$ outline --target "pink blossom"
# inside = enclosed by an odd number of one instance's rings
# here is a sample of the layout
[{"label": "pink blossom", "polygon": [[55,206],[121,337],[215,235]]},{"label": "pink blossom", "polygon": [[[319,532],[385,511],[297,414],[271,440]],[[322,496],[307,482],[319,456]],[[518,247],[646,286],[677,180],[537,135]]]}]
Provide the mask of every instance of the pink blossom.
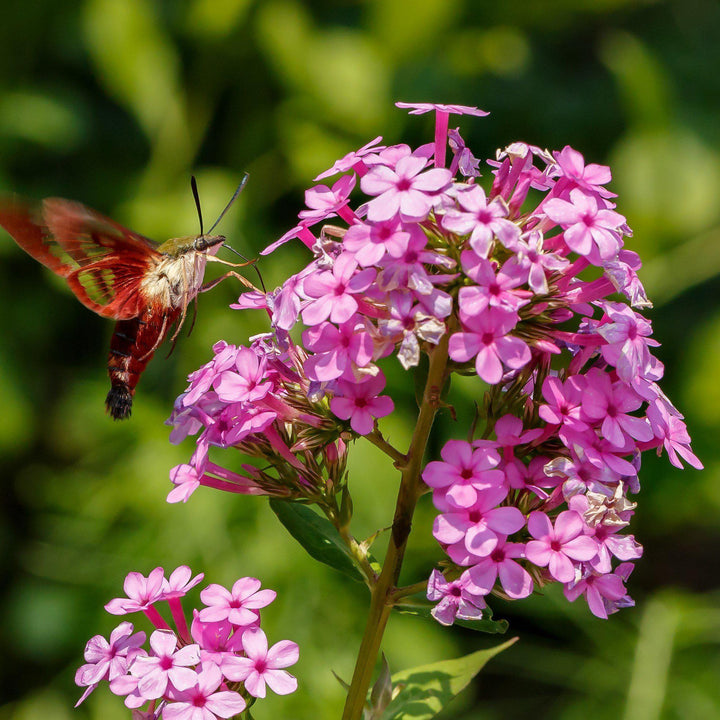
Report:
[{"label": "pink blossom", "polygon": [[394,410],[394,403],[390,397],[379,394],[385,386],[385,377],[381,374],[357,384],[342,380],[339,381],[336,395],[330,400],[330,408],[337,417],[343,420],[349,420],[352,430],[361,435],[366,435],[373,430],[375,420],[389,415]]},{"label": "pink blossom", "polygon": [[75,675],[75,682],[78,686],[87,688],[74,707],[82,703],[95,688],[101,680],[112,680],[117,677],[124,675],[135,659],[145,652],[140,646],[145,642],[145,632],[133,633],[133,625],[128,622],[121,622],[111,633],[109,641],[100,635],[93,636],[85,646],[84,657],[87,662],[78,669]]},{"label": "pink blossom", "polygon": [[486,382],[490,384],[498,383],[502,379],[504,365],[512,369],[519,369],[529,362],[531,356],[530,349],[524,341],[508,334],[517,324],[518,318],[516,313],[496,307],[491,307],[479,315],[462,317],[465,330],[452,335],[449,341],[449,354],[452,359],[459,362],[466,362],[474,358],[477,373]]},{"label": "pink blossom", "polygon": [[[364,164],[362,158],[372,152],[375,153],[380,152],[386,148],[377,144],[382,140],[382,136],[378,136],[368,143],[356,151],[350,152],[340,159],[335,162],[331,168],[323,172],[314,178],[314,181],[318,181],[334,175],[340,172],[345,172],[351,169],[361,169]],[[365,170],[359,174],[364,174]]]},{"label": "pink blossom", "polygon": [[511,249],[515,247],[520,236],[520,230],[517,225],[507,219],[508,209],[502,197],[496,197],[488,204],[484,190],[478,185],[472,185],[456,194],[459,209],[449,209],[442,218],[443,227],[460,235],[469,235],[469,244],[478,256],[487,258],[492,248],[493,238],[497,237],[504,246]]},{"label": "pink blossom", "polygon": [[447,626],[452,625],[456,618],[464,620],[476,620],[482,617],[483,610],[486,606],[483,595],[472,592],[472,586],[467,570],[455,580],[448,582],[438,570],[433,570],[428,581],[427,598],[431,601],[437,603],[430,613],[440,623]]},{"label": "pink blossom", "polygon": [[299,218],[304,221],[319,222],[338,214],[348,221],[352,221],[353,213],[347,207],[350,195],[357,181],[354,175],[342,176],[331,188],[324,185],[318,185],[306,191],[305,196],[305,201],[309,210],[299,212]]},{"label": "pink blossom", "polygon": [[167,600],[173,598],[182,597],[191,589],[201,582],[204,577],[204,573],[200,573],[193,577],[191,570],[187,565],[177,567],[166,581],[165,588],[163,594],[163,599]]},{"label": "pink blossom", "polygon": [[127,594],[127,598],[116,598],[108,602],[105,606],[106,611],[111,614],[118,615],[147,610],[156,602],[163,599],[165,588],[165,580],[163,568],[158,566],[149,574],[147,578],[138,572],[130,572],[125,579],[123,588]]},{"label": "pink blossom", "polygon": [[433,196],[445,189],[450,183],[452,179],[450,172],[443,168],[435,168],[422,173],[427,161],[421,157],[406,156],[399,159],[394,169],[382,165],[374,167],[361,180],[361,189],[367,194],[376,197],[367,204],[367,218],[372,222],[383,222],[389,220],[399,213],[404,221],[419,221],[427,217],[434,203]]},{"label": "pink blossom", "polygon": [[530,292],[515,289],[524,282],[511,267],[497,271],[494,264],[472,252],[467,251],[462,253],[461,260],[466,275],[477,284],[467,287],[460,288],[458,302],[464,316],[475,316],[480,314],[488,307],[498,307],[514,312],[529,302]]},{"label": "pink blossom", "polygon": [[163,720],[214,720],[218,717],[223,718],[230,718],[236,716],[246,708],[246,702],[239,693],[225,690],[218,691],[223,679],[220,671],[216,665],[208,664],[196,676],[197,680],[196,684],[190,688],[173,692],[171,700],[163,710]]},{"label": "pink blossom", "polygon": [[609,167],[596,164],[585,165],[584,156],[568,145],[561,151],[553,153],[556,163],[563,177],[574,186],[596,193],[604,197],[613,197],[615,194],[601,187],[611,181],[611,172]]},{"label": "pink blossom", "polygon": [[682,459],[696,469],[703,469],[703,464],[690,449],[690,438],[685,424],[680,417],[668,411],[664,402],[657,401],[650,404],[647,410],[647,415],[655,436],[660,439],[668,454],[669,460],[674,466],[682,469]]},{"label": "pink blossom", "polygon": [[531,230],[516,242],[516,255],[508,261],[508,265],[516,265],[527,273],[527,284],[537,294],[545,294],[549,293],[548,274],[562,271],[569,265],[568,261],[552,252],[544,250],[544,243],[542,234],[536,230]]},{"label": "pink blossom", "polygon": [[265,357],[259,357],[252,349],[245,347],[237,349],[234,365],[234,370],[226,369],[214,379],[213,384],[219,399],[225,402],[241,402],[254,403],[265,397],[272,388],[272,384],[264,381],[268,378]]},{"label": "pink blossom", "polygon": [[565,242],[570,249],[598,264],[597,259],[607,260],[616,256],[620,248],[621,239],[617,229],[625,223],[625,218],[612,210],[599,206],[595,197],[585,194],[582,190],[574,189],[570,191],[570,202],[557,198],[550,199],[543,206],[544,213],[552,220],[560,224],[564,231],[563,235]]},{"label": "pink blossom", "polygon": [[225,672],[227,678],[233,681],[242,681],[248,693],[254,697],[261,698],[266,697],[266,685],[278,695],[293,693],[297,688],[297,679],[283,669],[298,662],[299,650],[297,643],[287,640],[280,641],[268,649],[266,634],[259,628],[252,628],[244,632],[242,636],[243,649],[247,657],[237,657],[226,665]]},{"label": "pink blossom", "polygon": [[528,531],[534,539],[527,543],[525,553],[528,560],[539,567],[547,566],[552,577],[561,582],[571,582],[575,576],[575,566],[573,561],[589,561],[597,554],[597,542],[583,533],[584,524],[581,516],[576,512],[568,510],[560,513],[556,519],[554,528],[548,516],[544,512],[534,511],[530,514],[528,521]]},{"label": "pink blossom", "polygon": [[626,597],[626,591],[622,577],[614,573],[599,574],[588,569],[581,578],[566,585],[564,589],[565,596],[571,602],[581,595],[584,595],[591,611],[598,618],[607,619],[609,612],[614,612],[617,608],[613,608],[614,604]]},{"label": "pink blossom", "polygon": [[441,450],[442,461],[432,461],[427,464],[422,474],[425,483],[439,492],[434,493],[434,499],[437,505],[440,498],[452,504],[448,506],[445,502],[444,507],[470,508],[476,504],[481,493],[488,488],[500,486],[504,479],[503,473],[495,469],[500,459],[496,451],[491,448],[474,448],[467,441],[449,440]]},{"label": "pink blossom", "polygon": [[228,619],[233,625],[246,626],[253,624],[258,618],[257,610],[270,604],[276,598],[276,592],[269,589],[260,590],[261,582],[255,578],[245,577],[237,580],[230,591],[217,584],[212,584],[200,592],[201,600],[208,606],[200,611],[199,618],[205,622],[216,622]]},{"label": "pink blossom", "polygon": [[471,150],[467,147],[459,133],[459,128],[448,131],[448,143],[454,156],[450,167],[450,171],[454,176],[458,171],[465,177],[480,177],[479,167],[480,160],[473,155]]},{"label": "pink blossom", "polygon": [[351,378],[353,368],[363,368],[369,365],[373,358],[374,346],[373,339],[368,330],[368,324],[360,315],[355,315],[337,326],[324,322],[307,329],[303,335],[305,347],[316,354],[307,357],[304,367],[309,378],[322,382],[326,382],[344,376]]},{"label": "pink blossom", "polygon": [[155,630],[150,637],[149,642],[154,654],[137,657],[130,669],[131,673],[140,678],[137,688],[139,694],[147,699],[157,699],[165,695],[169,682],[176,690],[185,690],[193,686],[197,680],[197,673],[189,666],[196,666],[200,661],[199,645],[193,644],[177,649],[178,640],[174,633],[166,630]]},{"label": "pink blossom", "polygon": [[564,383],[557,377],[549,376],[544,379],[542,387],[542,394],[547,404],[540,405],[538,412],[541,419],[548,423],[560,425],[576,431],[582,431],[587,429],[587,425],[581,418],[581,413],[583,386],[580,376],[571,376]]},{"label": "pink blossom", "polygon": [[[433,528],[433,536],[443,545],[463,544],[457,551],[461,558],[465,554],[476,557],[485,557],[493,551],[497,544],[499,535],[507,536],[520,530],[525,524],[525,517],[518,508],[510,506],[499,507],[508,494],[508,488],[500,485],[488,487],[479,491],[475,502],[471,507],[450,508],[448,512],[442,513],[436,517]],[[457,561],[460,565],[469,563]]]},{"label": "pink blossom", "polygon": [[630,438],[648,442],[654,435],[647,420],[627,414],[641,407],[642,400],[633,390],[620,381],[612,383],[608,375],[598,369],[591,369],[585,376],[586,382],[582,402],[583,418],[599,425],[603,436],[614,447],[623,448]]},{"label": "pink blossom", "polygon": [[403,229],[402,224],[397,218],[386,222],[369,224],[363,223],[355,223],[349,227],[343,239],[343,245],[344,249],[354,254],[357,261],[361,266],[365,267],[378,264],[388,252],[395,257],[401,256],[407,247],[409,233]]},{"label": "pink blossom", "polygon": [[346,322],[358,309],[358,304],[354,295],[365,291],[375,278],[375,269],[369,268],[356,272],[358,264],[351,253],[343,253],[336,260],[331,270],[318,272],[306,277],[303,284],[304,294],[312,300],[302,311],[302,318],[306,325],[316,325],[329,318],[334,323]]},{"label": "pink blossom", "polygon": [[513,559],[524,557],[524,546],[519,543],[508,543],[505,538],[500,538],[497,545],[488,556],[482,559],[470,568],[468,572],[472,587],[478,592],[484,594],[491,592],[498,577],[505,593],[514,600],[529,596],[533,589],[533,581],[528,572]]}]

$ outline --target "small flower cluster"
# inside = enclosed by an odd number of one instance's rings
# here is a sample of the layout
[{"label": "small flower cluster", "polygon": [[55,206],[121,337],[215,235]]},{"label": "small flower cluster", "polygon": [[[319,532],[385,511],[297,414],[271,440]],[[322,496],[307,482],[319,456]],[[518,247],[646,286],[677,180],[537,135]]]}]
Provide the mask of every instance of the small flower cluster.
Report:
[{"label": "small flower cluster", "polygon": [[[230,590],[213,583],[199,593],[205,607],[193,611],[193,621],[188,629],[180,599],[203,579],[202,573],[194,577],[188,567],[180,566],[167,579],[162,568],[156,568],[146,577],[136,572],[129,573],[123,586],[128,597],[112,599],[104,608],[113,616],[142,611],[156,628],[149,638],[149,648],[145,650],[146,633],[135,632],[131,622],[122,622],[110,634],[109,640],[99,635],[88,640],[84,655],[86,662],[76,672],[75,683],[86,689],[76,706],[83,702],[102,680],[107,680],[112,693],[125,697],[125,705],[134,711],[133,717],[172,720],[211,720],[234,717],[259,698],[265,698],[267,686],[277,694],[289,694],[297,688],[297,680],[284,669],[298,661],[298,645],[285,639],[269,648],[265,633],[261,630],[259,609],[268,606],[277,595],[274,591],[261,588],[256,578],[240,578]],[[172,630],[155,606],[166,601],[177,631]]]},{"label": "small flower cluster", "polygon": [[[446,353],[448,373],[476,374],[485,393],[483,439],[448,442],[439,461],[429,463],[423,475],[440,513],[433,531],[454,566],[431,577],[429,593],[441,621],[478,616],[490,591],[520,599],[548,581],[563,582],[568,599],[584,594],[593,613],[602,617],[630,602],[623,583],[642,550],[632,537],[618,534],[627,525],[635,505],[626,495],[637,492],[641,451],[665,448],[672,464],[699,467],[680,413],[657,386],[664,369],[652,353],[651,325],[637,310],[650,305],[638,276],[639,258],[623,246],[631,231],[606,186],[612,177],[608,167],[585,163],[583,155],[569,147],[553,152],[516,142],[488,161],[494,178],[488,189],[479,184],[479,163],[456,130],[447,129],[450,114],[486,115],[482,110],[460,106],[399,104],[415,113],[436,112],[435,142],[413,150],[406,145],[381,146],[381,137],[339,160],[316,180],[343,174],[332,186],[320,184],[308,190],[298,224],[264,252],[297,238],[314,251],[314,259],[273,293],[246,292],[234,307],[265,309],[274,329],[245,349],[218,343],[213,360],[190,377],[191,386],[178,400],[171,420],[174,441],[200,432],[192,463],[174,468],[171,500],[184,499],[200,484],[241,492],[313,497],[341,487],[347,438],[365,435],[380,443],[376,422],[394,410],[381,365],[393,355],[406,371],[418,367],[422,354]],[[273,468],[273,473],[247,465],[243,477],[208,462],[208,447],[237,447]],[[364,196],[361,206],[351,207],[351,194],[358,184]],[[335,217],[342,225],[313,228]],[[447,143],[454,157],[445,168]]]}]

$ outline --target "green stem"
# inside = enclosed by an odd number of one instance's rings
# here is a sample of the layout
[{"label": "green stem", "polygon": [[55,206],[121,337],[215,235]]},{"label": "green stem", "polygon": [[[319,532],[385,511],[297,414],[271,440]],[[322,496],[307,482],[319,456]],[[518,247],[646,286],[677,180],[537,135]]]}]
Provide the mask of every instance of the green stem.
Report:
[{"label": "green stem", "polygon": [[389,544],[382,571],[372,592],[370,608],[343,714],[343,720],[360,720],[384,631],[394,603],[393,595],[399,576],[408,539],[411,529],[413,513],[418,499],[422,493],[421,471],[423,459],[433,421],[440,403],[439,398],[446,377],[449,332],[431,352],[428,374],[416,425],[405,462],[397,465],[402,473]]}]

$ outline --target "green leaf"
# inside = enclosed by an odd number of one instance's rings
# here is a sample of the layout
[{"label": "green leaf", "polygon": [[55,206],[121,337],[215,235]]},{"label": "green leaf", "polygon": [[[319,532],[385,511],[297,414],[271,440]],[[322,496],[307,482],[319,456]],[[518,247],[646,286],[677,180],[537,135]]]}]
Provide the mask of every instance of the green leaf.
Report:
[{"label": "green leaf", "polygon": [[306,506],[273,498],[270,502],[270,507],[288,531],[313,558],[333,568],[359,582],[364,582],[364,578],[355,566],[351,555],[338,532],[328,520],[322,517]]},{"label": "green leaf", "polygon": [[[491,608],[486,608],[483,614],[483,618],[479,620],[466,620],[456,619],[454,624],[476,631],[492,634],[504,634],[508,628],[508,621],[503,619],[493,621]],[[418,599],[396,604],[395,609],[399,612],[426,618],[431,618],[431,611],[434,605],[428,601]]]},{"label": "green leaf", "polygon": [[388,707],[382,720],[428,720],[434,717],[459,693],[463,690],[490,659],[515,643],[518,638],[514,638],[496,647],[478,651],[464,657],[434,663],[402,671],[392,676],[393,687],[403,686],[401,690]]}]

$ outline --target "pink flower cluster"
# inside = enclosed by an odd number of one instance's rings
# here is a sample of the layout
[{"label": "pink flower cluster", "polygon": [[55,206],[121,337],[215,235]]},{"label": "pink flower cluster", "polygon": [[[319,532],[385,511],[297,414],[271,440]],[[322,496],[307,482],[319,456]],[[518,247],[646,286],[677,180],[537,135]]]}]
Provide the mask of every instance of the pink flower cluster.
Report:
[{"label": "pink flower cluster", "polygon": [[[408,371],[447,340],[448,376],[455,372],[478,376],[478,401],[485,394],[482,439],[446,444],[440,461],[430,462],[422,475],[440,512],[433,532],[453,563],[444,576],[434,572],[428,590],[440,621],[479,616],[491,591],[519,599],[547,581],[561,582],[569,599],[584,594],[593,613],[601,617],[630,602],[623,584],[641,550],[632,537],[617,533],[628,524],[634,505],[626,496],[637,491],[641,451],[665,449],[673,465],[699,467],[681,414],[658,387],[664,367],[652,354],[651,324],[637,310],[650,305],[638,276],[639,256],[623,247],[631,232],[606,185],[611,180],[610,168],[588,163],[570,146],[555,152],[516,142],[488,161],[494,179],[485,187],[478,181],[479,163],[456,130],[447,129],[450,114],[487,114],[464,106],[401,104],[417,113],[436,112],[435,142],[413,150],[406,145],[381,146],[381,137],[339,160],[317,179],[344,173],[331,185],[319,184],[308,190],[298,224],[264,252],[297,238],[314,251],[312,262],[271,293],[244,293],[234,308],[263,308],[271,317],[272,331],[245,349],[218,343],[213,361],[193,374],[170,419],[174,441],[200,433],[191,463],[173,469],[171,500],[184,500],[200,484],[241,492],[314,498],[340,488],[348,438],[377,434],[377,421],[393,411],[383,369],[393,356]],[[208,461],[209,447],[236,447],[263,462],[263,470],[247,464],[240,476]],[[358,205],[350,200],[357,186],[363,194]],[[447,142],[454,158],[445,168]]]},{"label": "pink flower cluster", "polygon": [[[297,680],[284,669],[297,661],[299,653],[296,643],[287,640],[281,641],[269,648],[266,636],[260,627],[260,609],[274,601],[276,592],[260,588],[260,581],[250,577],[238,579],[230,590],[216,584],[210,585],[199,593],[205,607],[193,611],[193,619],[189,629],[181,606],[181,598],[204,578],[202,574],[193,577],[189,567],[180,566],[167,579],[162,568],[156,568],[147,577],[132,571],[123,583],[127,597],[112,599],[104,608],[114,616],[143,611],[155,627],[145,649],[146,633],[135,632],[131,622],[122,622],[112,632],[108,640],[99,635],[89,639],[85,651],[86,663],[76,671],[75,684],[86,688],[76,706],[83,702],[102,680],[108,681],[111,692],[125,698],[125,705],[134,711],[133,717],[173,720],[212,720],[236,716],[259,698],[265,698],[267,686],[277,694],[289,694],[297,688]],[[176,628],[174,632],[155,606],[167,601]]]}]

